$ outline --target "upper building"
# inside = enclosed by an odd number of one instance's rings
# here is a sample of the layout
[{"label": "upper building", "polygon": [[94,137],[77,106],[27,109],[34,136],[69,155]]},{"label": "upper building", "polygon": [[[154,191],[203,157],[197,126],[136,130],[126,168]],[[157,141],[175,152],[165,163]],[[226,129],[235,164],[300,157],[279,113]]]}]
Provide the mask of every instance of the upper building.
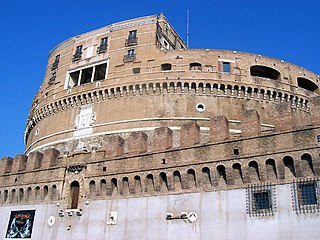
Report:
[{"label": "upper building", "polygon": [[319,76],[301,67],[279,60],[255,54],[233,51],[201,49],[189,49],[164,16],[160,14],[116,23],[69,39],[59,44],[50,52],[44,80],[32,103],[25,132],[26,153],[13,158],[5,157],[0,162],[0,208],[4,218],[0,219],[0,236],[21,238],[32,234],[33,239],[85,239],[174,239],[180,237],[191,239],[208,239],[214,237],[221,239],[301,239],[313,239],[319,235],[320,185],[318,179],[320,172],[320,101]]}]

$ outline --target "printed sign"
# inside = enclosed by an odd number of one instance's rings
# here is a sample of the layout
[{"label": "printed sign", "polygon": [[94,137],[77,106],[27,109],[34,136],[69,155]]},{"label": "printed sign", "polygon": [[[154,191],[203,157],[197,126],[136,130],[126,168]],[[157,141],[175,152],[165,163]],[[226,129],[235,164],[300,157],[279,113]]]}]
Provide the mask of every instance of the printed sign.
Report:
[{"label": "printed sign", "polygon": [[6,236],[5,238],[9,239],[11,238],[16,239],[14,238],[22,239],[26,239],[31,238],[32,231],[34,218],[35,214],[35,210],[21,210],[19,211],[11,211],[11,213],[8,225]]}]

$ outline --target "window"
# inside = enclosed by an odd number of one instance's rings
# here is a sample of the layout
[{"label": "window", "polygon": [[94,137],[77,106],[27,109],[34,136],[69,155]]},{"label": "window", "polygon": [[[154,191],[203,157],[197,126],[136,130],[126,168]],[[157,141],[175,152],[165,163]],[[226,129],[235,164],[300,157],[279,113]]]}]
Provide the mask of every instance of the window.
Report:
[{"label": "window", "polygon": [[300,77],[297,78],[298,86],[312,92],[320,93],[319,91],[319,87],[315,83],[308,79]]},{"label": "window", "polygon": [[54,69],[58,68],[58,66],[60,59],[60,54],[56,56],[55,60],[52,65],[51,68],[51,70],[56,70]]},{"label": "window", "polygon": [[230,73],[231,71],[230,62],[224,62],[222,63],[223,67],[223,73]]},{"label": "window", "polygon": [[253,198],[254,206],[255,210],[269,209],[271,208],[270,191],[268,190],[269,191],[265,191],[257,192],[253,193]]},{"label": "window", "polygon": [[108,62],[103,62],[105,63],[95,65],[81,69],[73,71],[68,73],[68,77],[65,88],[71,88],[75,86],[78,86],[96,81],[98,81],[103,80],[107,78],[107,72]]},{"label": "window", "polygon": [[131,49],[129,50],[128,51],[126,55],[124,55],[124,62],[134,61],[136,57],[135,49]]},{"label": "window", "polygon": [[78,205],[78,201],[79,197],[80,187],[79,182],[75,181],[71,183],[71,206],[70,204],[71,209],[77,209]]},{"label": "window", "polygon": [[195,63],[197,62],[193,63],[190,63],[189,67],[190,65],[190,70],[193,71],[197,70],[201,71],[202,69],[202,67],[200,63]]},{"label": "window", "polygon": [[254,185],[248,188],[247,191],[247,201],[248,207],[247,212],[251,217],[270,216],[274,215],[275,209],[275,205],[274,188],[272,185],[268,184],[263,184],[261,185]]},{"label": "window", "polygon": [[129,31],[128,39],[126,40],[126,44],[124,45],[129,46],[136,45],[137,43],[137,30],[131,30],[133,31]]},{"label": "window", "polygon": [[108,45],[108,37],[104,37],[106,38],[102,38],[100,44],[100,46],[98,48],[98,53],[103,53],[107,51]]},{"label": "window", "polygon": [[138,68],[134,68],[132,69],[134,74],[139,74],[141,70],[140,67],[136,67]]},{"label": "window", "polygon": [[308,183],[304,183],[298,184],[298,200],[300,205],[310,205],[317,204],[316,187],[316,183],[314,182],[310,182]]},{"label": "window", "polygon": [[172,65],[168,63],[163,64],[161,66],[161,70],[164,71],[172,70]]},{"label": "window", "polygon": [[78,45],[80,46],[77,46],[75,53],[73,56],[73,61],[77,61],[81,59],[82,51],[82,45]]},{"label": "window", "polygon": [[250,69],[250,75],[254,77],[258,77],[267,78],[271,79],[276,80],[280,78],[280,72],[279,72],[276,70],[275,69],[264,66],[257,65],[255,66],[251,66]]},{"label": "window", "polygon": [[319,193],[319,181],[307,180],[300,181],[298,182],[294,182],[293,184],[293,188],[292,188],[294,192],[293,197],[294,210],[298,213],[305,213],[309,212],[313,213],[316,212],[320,212]]}]

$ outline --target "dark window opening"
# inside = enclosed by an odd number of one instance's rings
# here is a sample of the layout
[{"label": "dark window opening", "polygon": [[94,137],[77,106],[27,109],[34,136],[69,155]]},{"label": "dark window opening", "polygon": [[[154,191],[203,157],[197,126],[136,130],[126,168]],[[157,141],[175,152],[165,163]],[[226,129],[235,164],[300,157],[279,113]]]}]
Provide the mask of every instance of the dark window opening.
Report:
[{"label": "dark window opening", "polygon": [[129,49],[127,53],[124,57],[124,62],[134,61],[136,57],[135,49]]},{"label": "dark window opening", "polygon": [[161,164],[166,164],[166,159],[162,159],[161,162]]},{"label": "dark window opening", "polygon": [[93,80],[95,81],[104,80],[106,75],[106,73],[107,63],[106,63],[99,65],[95,67],[95,75]]},{"label": "dark window opening", "polygon": [[107,51],[108,45],[108,37],[104,37],[106,38],[102,38],[100,44],[100,46],[98,48],[98,53],[102,53]]},{"label": "dark window opening", "polygon": [[164,71],[172,70],[172,65],[168,63],[163,64],[161,66],[161,70]]},{"label": "dark window opening", "polygon": [[77,61],[81,59],[82,51],[82,45],[78,46],[77,47],[75,53],[73,56],[73,61]]},{"label": "dark window opening", "polygon": [[125,45],[127,46],[131,46],[137,44],[137,30],[131,30],[133,31],[129,31],[128,39],[126,39],[126,41]]},{"label": "dark window opening", "polygon": [[78,80],[80,75],[80,71],[75,71],[77,72],[70,73],[69,83],[69,87],[72,87],[77,85],[78,84]]},{"label": "dark window opening", "polygon": [[298,79],[297,77],[298,86],[305,89],[310,91],[313,92],[318,92],[319,94],[319,87],[313,82],[305,78],[299,77]]},{"label": "dark window opening", "polygon": [[230,73],[231,71],[231,67],[229,62],[224,62],[222,63],[223,67],[223,72],[226,73]]},{"label": "dark window opening", "polygon": [[134,68],[132,69],[134,74],[139,74],[140,72],[140,67],[138,68]]},{"label": "dark window opening", "polygon": [[75,181],[71,183],[71,209],[77,209],[78,205],[79,196],[80,188],[79,182]]},{"label": "dark window opening", "polygon": [[264,191],[262,192],[257,192],[253,193],[254,207],[255,210],[270,209],[271,207],[271,196],[270,191]]},{"label": "dark window opening", "polygon": [[310,182],[308,183],[304,183],[298,184],[298,201],[300,205],[312,205],[317,204],[316,184],[315,182]]},{"label": "dark window opening", "polygon": [[82,70],[82,71],[80,84],[82,85],[83,84],[90,83],[91,81],[93,69],[93,67],[88,68]]},{"label": "dark window opening", "polygon": [[[106,79],[107,71],[107,63],[102,64],[91,67],[83,69],[73,72],[69,73],[69,77],[68,88],[70,88],[95,81],[103,80]],[[94,71],[94,75],[93,77],[93,73]]]},{"label": "dark window opening", "polygon": [[58,68],[58,66],[60,59],[60,54],[56,56],[55,60],[52,65],[51,68],[51,70],[55,70],[54,69]]},{"label": "dark window opening", "polygon": [[239,155],[239,149],[234,149],[234,155]]},{"label": "dark window opening", "polygon": [[105,167],[103,167],[103,172],[106,172],[107,168]]},{"label": "dark window opening", "polygon": [[254,77],[259,77],[271,79],[276,80],[280,79],[280,72],[279,72],[276,70],[265,66],[261,66],[257,65],[255,66],[251,66],[250,69],[250,75]]},{"label": "dark window opening", "polygon": [[195,63],[197,62],[193,63],[190,63],[189,67],[190,65],[190,70],[194,71],[195,70],[200,70],[201,72],[202,68],[202,67],[200,63]]}]

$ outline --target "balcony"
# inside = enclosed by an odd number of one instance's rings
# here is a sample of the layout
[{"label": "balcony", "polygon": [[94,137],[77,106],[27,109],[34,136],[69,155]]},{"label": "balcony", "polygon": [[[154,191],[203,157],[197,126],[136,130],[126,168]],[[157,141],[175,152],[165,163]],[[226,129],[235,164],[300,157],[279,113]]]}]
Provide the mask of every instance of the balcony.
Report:
[{"label": "balcony", "polygon": [[73,60],[73,62],[78,61],[81,59],[82,52],[80,53],[75,53],[73,56],[72,62]]},{"label": "balcony", "polygon": [[137,45],[137,39],[139,38],[130,38],[126,39],[125,45],[126,47],[130,46]]},{"label": "balcony", "polygon": [[98,54],[107,52],[108,48],[108,45],[106,44],[104,45],[100,45],[97,50]]},{"label": "balcony", "polygon": [[131,55],[126,54],[125,56],[124,54],[123,61],[124,62],[131,62],[136,60],[136,54],[129,54]]},{"label": "balcony", "polygon": [[59,61],[55,61],[51,66],[51,69],[52,71],[58,68]]}]

